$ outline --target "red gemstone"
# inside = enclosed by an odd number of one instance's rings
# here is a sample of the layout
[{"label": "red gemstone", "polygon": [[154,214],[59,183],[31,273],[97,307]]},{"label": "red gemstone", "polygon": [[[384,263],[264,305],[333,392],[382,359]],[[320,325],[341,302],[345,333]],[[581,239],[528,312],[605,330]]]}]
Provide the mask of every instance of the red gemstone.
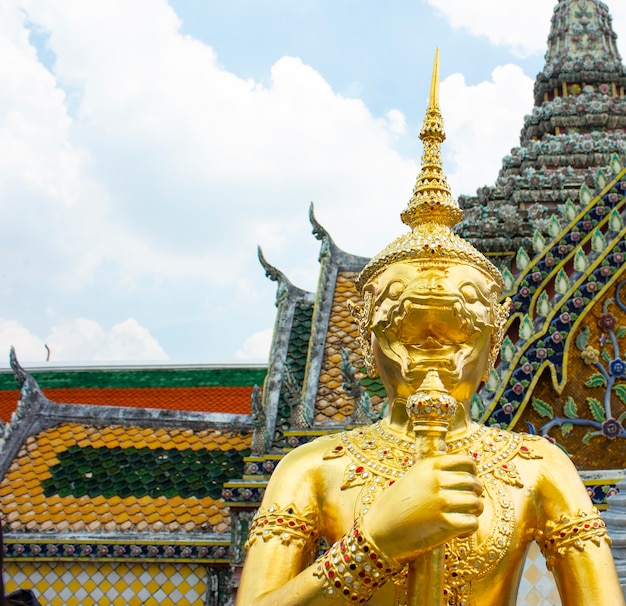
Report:
[{"label": "red gemstone", "polygon": [[364,467],[360,466],[358,467],[357,467],[355,471],[356,473],[360,473],[364,471]]}]

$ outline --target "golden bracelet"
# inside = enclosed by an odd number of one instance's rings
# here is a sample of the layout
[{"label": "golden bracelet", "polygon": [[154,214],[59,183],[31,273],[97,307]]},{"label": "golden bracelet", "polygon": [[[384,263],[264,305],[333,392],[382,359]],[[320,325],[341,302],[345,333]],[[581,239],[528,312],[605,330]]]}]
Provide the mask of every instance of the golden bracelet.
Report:
[{"label": "golden bracelet", "polygon": [[338,541],[322,556],[317,561],[315,575],[325,581],[323,590],[325,595],[330,598],[343,597],[345,601],[352,603],[366,603],[375,591],[384,584],[392,576],[401,571],[403,567],[396,562],[380,553],[374,543],[361,528],[359,517],[350,531]]}]

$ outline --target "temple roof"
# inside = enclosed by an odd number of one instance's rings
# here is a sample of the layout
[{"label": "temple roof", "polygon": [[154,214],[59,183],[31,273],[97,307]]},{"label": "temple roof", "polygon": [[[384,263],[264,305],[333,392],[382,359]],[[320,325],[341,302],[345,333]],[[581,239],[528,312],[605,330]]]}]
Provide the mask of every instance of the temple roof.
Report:
[{"label": "temple roof", "polygon": [[229,513],[221,497],[224,482],[241,473],[243,456],[249,454],[250,432],[209,429],[199,431],[183,427],[162,428],[115,425],[96,426],[69,421],[27,436],[0,485],[0,500],[5,521],[5,531],[34,533],[97,532],[117,533],[146,531],[152,533],[168,532],[222,534],[229,530]]},{"label": "temple roof", "polygon": [[[30,372],[52,401],[78,404],[144,408],[155,408],[184,411],[203,411],[220,413],[249,414],[253,385],[262,385],[266,374],[266,366],[212,365],[181,366],[122,367],[71,367],[34,369]],[[12,371],[0,371],[0,421],[7,423],[16,408],[19,397],[19,387],[13,377]]]}]

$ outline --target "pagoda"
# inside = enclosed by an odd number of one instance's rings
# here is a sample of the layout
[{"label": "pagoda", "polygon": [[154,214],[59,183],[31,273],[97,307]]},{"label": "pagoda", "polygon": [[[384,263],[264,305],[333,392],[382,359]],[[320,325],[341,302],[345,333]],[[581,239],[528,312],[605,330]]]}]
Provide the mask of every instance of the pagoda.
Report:
[{"label": "pagoda", "polygon": [[534,106],[530,114],[525,116],[519,144],[503,160],[496,184],[479,188],[475,196],[459,196],[459,204],[464,210],[464,220],[459,227],[460,233],[480,250],[506,264],[521,245],[528,246],[535,231],[547,234],[549,216],[570,200],[577,204],[580,187],[584,184],[594,186],[594,176],[599,169],[606,170],[614,154],[626,159],[626,70],[616,45],[617,37],[607,5],[599,0],[560,0],[554,9],[543,71],[537,75],[534,87]]}]

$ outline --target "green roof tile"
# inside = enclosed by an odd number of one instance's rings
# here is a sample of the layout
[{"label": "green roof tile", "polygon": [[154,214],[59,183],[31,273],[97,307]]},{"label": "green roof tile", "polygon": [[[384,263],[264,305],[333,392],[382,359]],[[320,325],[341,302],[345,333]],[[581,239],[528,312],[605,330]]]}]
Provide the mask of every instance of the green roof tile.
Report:
[{"label": "green roof tile", "polygon": [[243,458],[251,453],[247,450],[179,450],[158,448],[154,449],[144,448],[139,449],[73,446],[56,455],[60,462],[49,469],[52,476],[42,481],[45,495],[73,496],[77,497],[86,495],[92,498],[101,495],[109,497],[116,495],[123,498],[129,496],[140,497],[146,495],[154,498],[162,495],[203,498],[207,496],[214,499],[220,498],[223,484],[242,475],[243,469]]},{"label": "green roof tile", "polygon": [[[266,367],[235,367],[197,368],[111,369],[71,369],[36,371],[31,373],[42,389],[63,388],[149,388],[233,386],[234,387],[258,385],[262,385],[267,371]],[[11,371],[0,372],[0,390],[15,390],[17,385]]]}]

